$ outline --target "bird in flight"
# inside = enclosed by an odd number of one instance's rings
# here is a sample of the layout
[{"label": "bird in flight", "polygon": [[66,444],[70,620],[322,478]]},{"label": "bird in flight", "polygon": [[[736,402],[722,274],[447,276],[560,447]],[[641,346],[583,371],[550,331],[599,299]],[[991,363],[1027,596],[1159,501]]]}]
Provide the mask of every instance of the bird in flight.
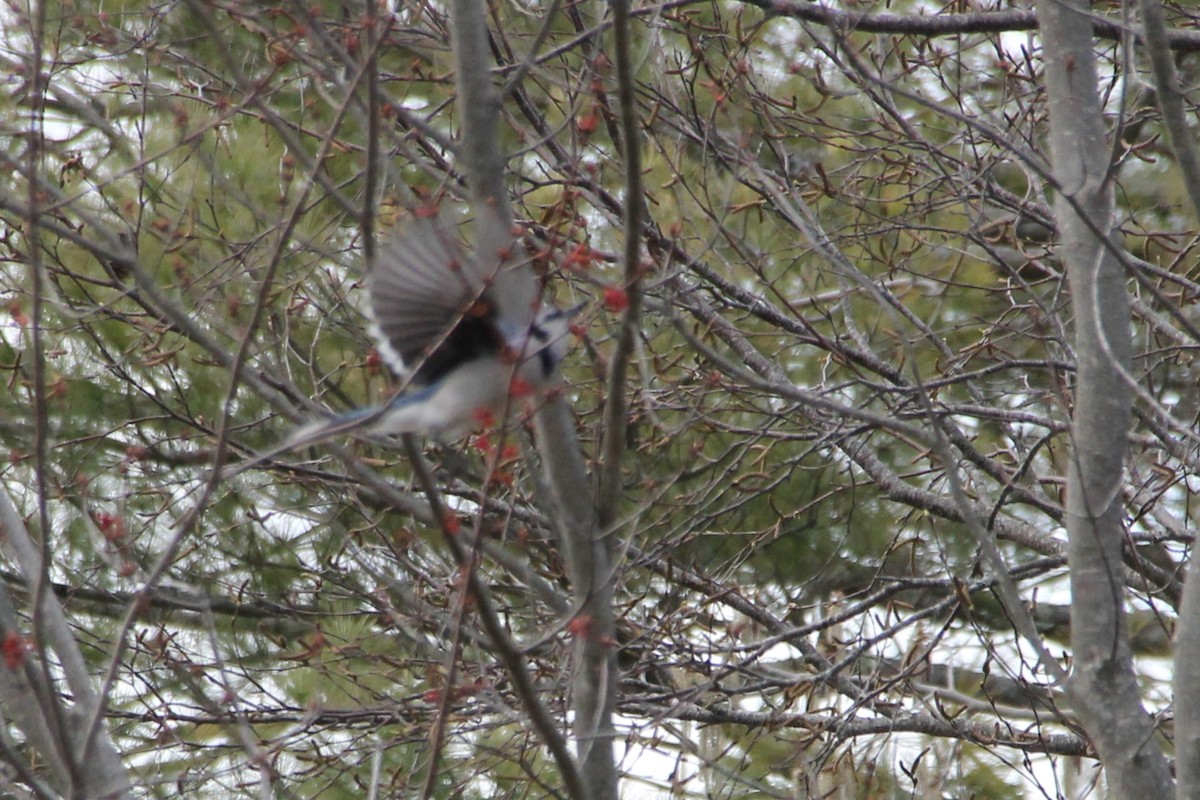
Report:
[{"label": "bird in flight", "polygon": [[381,246],[367,277],[369,332],[384,363],[404,382],[405,389],[383,406],[353,410],[301,426],[279,446],[235,467],[236,472],[285,452],[345,434],[389,435],[409,433],[454,440],[514,407],[516,398],[543,391],[555,384],[565,353],[570,323],[581,307],[564,310],[541,302],[537,278],[527,264],[494,257],[489,261],[465,254],[450,235],[433,217],[414,217]]}]

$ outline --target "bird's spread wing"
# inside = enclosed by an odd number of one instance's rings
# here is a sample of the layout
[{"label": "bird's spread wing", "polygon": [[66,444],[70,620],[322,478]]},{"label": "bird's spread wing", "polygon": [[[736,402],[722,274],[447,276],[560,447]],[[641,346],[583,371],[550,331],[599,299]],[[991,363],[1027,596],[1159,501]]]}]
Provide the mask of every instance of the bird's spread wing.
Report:
[{"label": "bird's spread wing", "polygon": [[372,321],[371,332],[375,337],[382,357],[398,374],[411,374],[418,383],[433,383],[460,364],[477,357],[492,354],[524,332],[532,321],[537,297],[537,282],[527,264],[502,261],[497,253],[489,266],[463,254],[449,233],[430,218],[415,217],[381,247],[368,279],[369,310]]},{"label": "bird's spread wing", "polygon": [[475,262],[478,278],[488,286],[488,293],[497,308],[497,316],[509,344],[519,346],[524,340],[539,311],[541,292],[540,282],[527,258],[520,251],[520,242],[507,238],[499,244],[480,241]]},{"label": "bird's spread wing", "polygon": [[399,374],[413,374],[418,383],[431,383],[465,359],[479,354],[481,348],[497,349],[492,302],[474,264],[464,257],[452,238],[431,219],[415,218],[381,247],[376,262],[371,268],[367,282],[371,330],[383,359]]}]

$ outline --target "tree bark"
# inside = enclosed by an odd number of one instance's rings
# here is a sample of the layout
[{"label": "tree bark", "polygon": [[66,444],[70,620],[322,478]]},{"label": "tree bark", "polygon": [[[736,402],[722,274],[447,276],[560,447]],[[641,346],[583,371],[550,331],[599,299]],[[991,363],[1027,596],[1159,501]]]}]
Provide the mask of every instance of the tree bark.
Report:
[{"label": "tree bark", "polygon": [[[6,640],[5,664],[0,667],[0,705],[49,767],[47,772],[54,789],[71,798],[129,798],[131,785],[120,757],[102,721],[95,720],[103,701],[97,694],[77,642],[57,598],[48,590],[41,592],[37,612],[42,618],[45,650],[24,638],[29,649],[22,656],[12,650],[9,637],[20,637],[18,616],[6,589],[0,587],[0,637]],[[43,575],[40,553],[8,495],[0,492],[0,552],[21,570],[33,598],[40,594],[33,588]],[[69,705],[60,700],[62,688],[38,659],[46,659],[48,650],[53,650],[74,702]]]},{"label": "tree bark", "polygon": [[1130,303],[1122,268],[1112,253],[1112,193],[1091,26],[1086,3],[1041,0],[1037,7],[1042,26],[1050,116],[1050,148],[1056,185],[1055,207],[1071,291],[1077,368],[1072,425],[1072,451],[1068,470],[1067,519],[1074,660],[1068,691],[1072,706],[1095,745],[1106,770],[1111,798],[1169,797],[1173,792],[1172,780],[1150,718],[1141,704],[1129,643],[1121,569],[1124,532],[1121,494],[1127,434],[1131,424],[1132,392],[1129,380],[1132,356]]},{"label": "tree bark", "polygon": [[[579,771],[588,800],[615,800],[618,790],[617,770],[613,753],[612,717],[616,700],[615,624],[612,606],[611,561],[607,544],[597,531],[595,504],[569,407],[561,397],[550,396],[537,416],[538,445],[546,482],[552,497],[552,513],[571,581],[575,616],[571,707]],[[505,161],[497,131],[501,99],[490,78],[488,37],[483,4],[475,0],[455,0],[453,12],[460,132],[460,155],[471,189],[476,221],[477,250],[482,259],[507,248],[512,239],[511,219],[505,187]]]}]

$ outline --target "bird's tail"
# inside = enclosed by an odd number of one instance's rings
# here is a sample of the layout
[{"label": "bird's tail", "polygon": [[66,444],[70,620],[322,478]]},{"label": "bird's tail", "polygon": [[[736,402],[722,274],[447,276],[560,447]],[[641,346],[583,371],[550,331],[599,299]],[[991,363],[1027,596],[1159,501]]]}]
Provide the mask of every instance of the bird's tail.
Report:
[{"label": "bird's tail", "polygon": [[302,425],[293,431],[287,438],[267,450],[257,453],[247,460],[228,467],[223,472],[222,478],[230,478],[242,472],[274,459],[286,453],[323,442],[340,435],[354,431],[369,425],[371,417],[380,415],[381,409],[376,408],[368,408],[355,410]]}]

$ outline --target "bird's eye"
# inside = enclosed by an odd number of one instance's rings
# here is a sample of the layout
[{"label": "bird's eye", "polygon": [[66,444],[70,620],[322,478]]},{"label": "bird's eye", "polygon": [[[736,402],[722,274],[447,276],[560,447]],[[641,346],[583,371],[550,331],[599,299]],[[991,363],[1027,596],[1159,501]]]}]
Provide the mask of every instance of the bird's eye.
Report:
[{"label": "bird's eye", "polygon": [[531,335],[539,341],[544,342],[549,338],[548,332],[538,325],[532,325],[530,331]]}]

